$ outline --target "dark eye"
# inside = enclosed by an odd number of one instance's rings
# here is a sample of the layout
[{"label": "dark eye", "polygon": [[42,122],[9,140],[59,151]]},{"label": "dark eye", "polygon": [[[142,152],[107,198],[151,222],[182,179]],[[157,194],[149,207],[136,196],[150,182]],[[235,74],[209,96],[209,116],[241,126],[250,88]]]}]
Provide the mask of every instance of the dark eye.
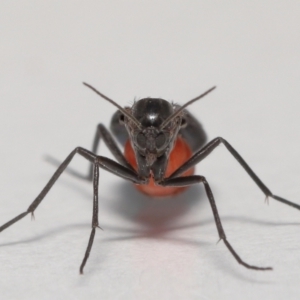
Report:
[{"label": "dark eye", "polygon": [[164,134],[163,133],[159,133],[158,136],[157,136],[155,141],[157,149],[158,148],[162,148],[164,145],[166,141],[166,138]]},{"label": "dark eye", "polygon": [[144,134],[140,132],[140,134],[139,132],[136,138],[136,141],[138,146],[144,149],[145,147],[146,149],[146,138]]},{"label": "dark eye", "polygon": [[120,114],[119,119],[120,124],[123,124],[124,123],[124,119],[125,119],[123,114]]}]

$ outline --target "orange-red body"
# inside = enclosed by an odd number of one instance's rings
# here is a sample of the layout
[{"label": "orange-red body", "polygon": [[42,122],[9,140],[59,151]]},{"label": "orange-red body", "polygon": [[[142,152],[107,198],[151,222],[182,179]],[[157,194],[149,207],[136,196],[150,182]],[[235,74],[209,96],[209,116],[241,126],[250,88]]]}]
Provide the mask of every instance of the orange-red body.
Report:
[{"label": "orange-red body", "polygon": [[[192,156],[192,152],[189,146],[183,139],[179,137],[176,141],[174,147],[170,153],[168,165],[166,170],[165,177],[166,178],[172,174],[176,170],[186,161]],[[188,187],[165,187],[159,186],[155,184],[153,178],[151,177],[147,185],[136,185],[136,188],[140,191],[148,195],[155,197],[170,196],[184,191]],[[138,169],[135,154],[130,141],[128,140],[125,145],[124,154],[127,160],[132,166],[136,170]],[[194,174],[194,168],[191,168],[182,174],[181,176],[188,176]]]}]

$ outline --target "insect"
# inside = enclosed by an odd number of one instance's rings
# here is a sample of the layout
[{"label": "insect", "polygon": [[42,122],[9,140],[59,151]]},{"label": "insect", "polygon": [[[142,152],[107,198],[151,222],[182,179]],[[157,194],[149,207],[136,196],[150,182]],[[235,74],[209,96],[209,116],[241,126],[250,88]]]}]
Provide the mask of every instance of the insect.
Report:
[{"label": "insect", "polygon": [[[136,101],[133,106],[123,108],[88,84],[83,84],[119,109],[113,116],[111,123],[111,130],[115,137],[124,147],[124,154],[122,153],[112,135],[103,124],[98,124],[92,151],[79,147],[75,148],[60,165],[45,187],[31,204],[28,209],[0,227],[0,232],[6,229],[29,214],[33,216],[34,212],[59,177],[65,170],[73,158],[77,154],[81,155],[91,163],[90,170],[87,178],[93,182],[93,202],[92,227],[86,251],[80,267],[80,273],[83,274],[83,270],[90,254],[94,239],[96,230],[99,226],[98,219],[98,195],[99,173],[100,168],[108,171],[135,184],[140,191],[150,196],[156,197],[173,195],[181,192],[189,186],[199,183],[203,184],[211,207],[219,236],[238,263],[249,269],[258,270],[272,270],[272,267],[260,267],[249,264],[243,261],[233,248],[227,239],[219,215],[213,194],[209,184],[204,176],[194,175],[194,167],[208,156],[221,142],[239,163],[265,195],[300,210],[300,205],[294,203],[275,195],[269,190],[238,153],[225,139],[218,137],[206,143],[206,135],[200,123],[185,108],[210,93],[215,87],[208,90],[204,93],[181,106],[173,104],[165,100],[156,98],[146,98]],[[101,138],[113,155],[116,161],[103,156],[95,155]]]}]

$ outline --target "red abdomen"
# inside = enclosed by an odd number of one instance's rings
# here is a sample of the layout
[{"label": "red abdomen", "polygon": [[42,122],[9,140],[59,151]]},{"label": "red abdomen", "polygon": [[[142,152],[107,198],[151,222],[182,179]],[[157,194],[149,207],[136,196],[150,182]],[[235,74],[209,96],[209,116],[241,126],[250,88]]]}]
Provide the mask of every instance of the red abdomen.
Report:
[{"label": "red abdomen", "polygon": [[[169,160],[165,175],[166,178],[172,174],[176,170],[186,161],[192,156],[192,151],[188,145],[183,139],[179,137],[175,143],[174,147],[170,154]],[[140,191],[148,195],[155,197],[170,196],[184,191],[188,187],[164,187],[155,185],[153,178],[151,176],[149,183],[146,185],[136,185],[136,188]],[[137,164],[134,151],[129,140],[128,140],[125,145],[124,153],[125,157],[135,170],[137,170]],[[181,176],[188,176],[194,174],[194,168],[191,168],[182,174]]]}]

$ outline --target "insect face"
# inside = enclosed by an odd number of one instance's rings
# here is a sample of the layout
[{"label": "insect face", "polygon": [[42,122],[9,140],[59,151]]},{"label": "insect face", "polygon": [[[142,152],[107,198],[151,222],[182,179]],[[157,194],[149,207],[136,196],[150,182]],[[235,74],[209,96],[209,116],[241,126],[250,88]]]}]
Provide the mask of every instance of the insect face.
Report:
[{"label": "insect face", "polygon": [[135,102],[132,108],[127,108],[127,110],[141,125],[141,129],[129,119],[125,117],[124,122],[132,142],[135,152],[144,158],[147,167],[152,166],[155,161],[164,154],[169,152],[172,149],[179,130],[182,118],[182,114],[176,117],[172,120],[162,130],[160,127],[163,121],[174,114],[174,106],[166,100],[153,98],[146,98]]}]

